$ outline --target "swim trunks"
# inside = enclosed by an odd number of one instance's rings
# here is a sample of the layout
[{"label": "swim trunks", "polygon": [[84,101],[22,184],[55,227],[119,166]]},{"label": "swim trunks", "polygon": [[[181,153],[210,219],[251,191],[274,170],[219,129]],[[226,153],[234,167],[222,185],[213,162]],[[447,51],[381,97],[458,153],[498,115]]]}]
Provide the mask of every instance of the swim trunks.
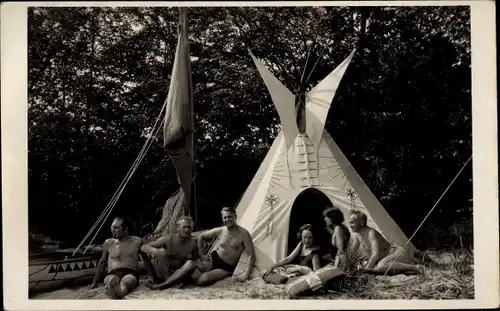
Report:
[{"label": "swim trunks", "polygon": [[236,268],[236,266],[231,265],[221,259],[216,251],[214,251],[211,253],[212,263],[212,269],[219,269],[224,270],[230,272],[234,272],[234,271]]},{"label": "swim trunks", "polygon": [[121,279],[125,276],[129,274],[134,276],[138,281],[139,279],[139,272],[136,270],[129,268],[116,268],[109,272],[108,271],[108,275],[114,275]]},{"label": "swim trunks", "polygon": [[231,265],[222,260],[219,256],[216,250],[211,253],[204,258],[200,258],[194,262],[198,270],[203,273],[214,269],[219,269],[224,270],[229,272],[233,272],[236,268],[236,266]]}]

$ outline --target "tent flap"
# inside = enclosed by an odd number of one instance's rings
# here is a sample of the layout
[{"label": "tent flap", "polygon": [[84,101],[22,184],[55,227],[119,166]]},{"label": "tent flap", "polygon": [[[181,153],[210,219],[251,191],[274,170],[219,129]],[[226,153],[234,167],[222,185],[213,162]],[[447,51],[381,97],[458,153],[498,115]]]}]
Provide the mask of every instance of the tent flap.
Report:
[{"label": "tent flap", "polygon": [[254,62],[268,90],[279,115],[282,127],[283,133],[285,137],[286,147],[290,147],[295,137],[299,132],[296,121],[295,102],[295,95],[285,87],[266,67],[266,66],[255,57],[250,50],[248,50],[250,55]]},{"label": "tent flap", "polygon": [[355,51],[354,49],[349,56],[334,70],[325,78],[320,82],[310,91],[306,95],[306,132],[314,145],[318,146],[322,136],[329,109],[336,92],[343,77],[354,55]]}]

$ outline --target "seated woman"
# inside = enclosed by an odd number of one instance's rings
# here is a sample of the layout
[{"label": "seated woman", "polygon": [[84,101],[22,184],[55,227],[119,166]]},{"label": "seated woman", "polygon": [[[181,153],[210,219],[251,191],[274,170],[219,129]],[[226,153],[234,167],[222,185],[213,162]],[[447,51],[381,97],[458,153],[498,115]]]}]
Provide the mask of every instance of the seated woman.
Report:
[{"label": "seated woman", "polygon": [[350,217],[350,226],[353,232],[352,236],[356,243],[358,248],[362,250],[367,255],[360,260],[366,260],[363,269],[368,272],[376,274],[384,274],[386,271],[391,274],[423,274],[423,266],[412,264],[413,260],[411,253],[407,250],[403,250],[401,246],[393,246],[377,231],[367,225],[367,217],[363,212],[352,210]]},{"label": "seated woman", "polygon": [[326,224],[326,229],[329,233],[331,237],[330,241],[331,241],[330,253],[325,258],[332,263],[334,267],[344,270],[347,265],[347,260],[346,253],[348,245],[349,240],[351,235],[349,229],[343,224],[344,220],[344,216],[342,212],[338,209],[333,207],[329,207],[323,212],[324,220]]},{"label": "seated woman", "polygon": [[298,236],[301,240],[292,253],[282,260],[272,265],[263,275],[263,279],[275,269],[287,265],[295,265],[287,270],[287,274],[306,274],[311,271],[315,271],[321,268],[321,265],[319,251],[319,246],[315,245],[312,225],[306,224],[299,229]]}]

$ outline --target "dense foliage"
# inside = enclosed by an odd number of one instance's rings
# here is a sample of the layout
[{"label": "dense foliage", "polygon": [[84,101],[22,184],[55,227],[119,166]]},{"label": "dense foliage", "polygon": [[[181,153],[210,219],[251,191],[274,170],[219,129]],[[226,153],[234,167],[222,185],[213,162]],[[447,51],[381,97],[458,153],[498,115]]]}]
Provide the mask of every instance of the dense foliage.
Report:
[{"label": "dense foliage", "polygon": [[[196,118],[196,184],[198,229],[220,224],[220,205],[235,205],[253,176],[277,132],[279,121],[267,91],[247,52],[249,47],[291,91],[306,90],[322,79],[356,47],[356,54],[337,93],[328,118],[327,128],[361,176],[407,234],[411,235],[471,154],[471,77],[469,8],[464,7],[269,7],[190,8],[188,12]],[[140,151],[166,98],[177,39],[178,9],[157,7],[97,8],[34,8],[29,10],[29,230],[72,242],[79,242],[106,206]],[[137,231],[149,232],[159,219],[158,209],[177,188],[175,173],[162,147],[160,133],[114,209],[135,219]],[[472,174],[470,164],[461,175],[414,238],[419,246],[457,246],[452,227],[463,236],[463,243],[470,243],[472,234]],[[438,245],[436,238],[441,232],[446,239],[438,239],[446,245]]]}]

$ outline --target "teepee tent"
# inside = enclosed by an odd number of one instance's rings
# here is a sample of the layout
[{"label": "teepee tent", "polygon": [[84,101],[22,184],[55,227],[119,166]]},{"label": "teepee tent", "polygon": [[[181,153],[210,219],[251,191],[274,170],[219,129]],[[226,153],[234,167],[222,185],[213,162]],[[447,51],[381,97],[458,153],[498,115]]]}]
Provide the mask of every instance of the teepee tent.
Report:
[{"label": "teepee tent", "polygon": [[[296,122],[295,95],[279,82],[273,75],[250,51],[251,56],[269,92],[279,115],[282,127],[256,174],[236,207],[239,225],[248,230],[253,239],[256,256],[253,275],[260,273],[277,261],[283,259],[291,250],[287,249],[290,235],[290,219],[293,212],[294,200],[307,189],[317,189],[328,198],[332,205],[339,208],[347,218],[350,209],[362,210],[368,216],[368,225],[378,230],[388,241],[397,245],[404,245],[408,239],[353,168],[346,157],[324,127],[330,105],[342,78],[354,54],[355,50],[331,73],[305,95],[305,108],[306,123],[304,132],[300,132]],[[245,271],[248,265],[248,257],[244,251],[235,271],[236,276]],[[414,246],[409,243],[408,247],[414,251]]]}]

